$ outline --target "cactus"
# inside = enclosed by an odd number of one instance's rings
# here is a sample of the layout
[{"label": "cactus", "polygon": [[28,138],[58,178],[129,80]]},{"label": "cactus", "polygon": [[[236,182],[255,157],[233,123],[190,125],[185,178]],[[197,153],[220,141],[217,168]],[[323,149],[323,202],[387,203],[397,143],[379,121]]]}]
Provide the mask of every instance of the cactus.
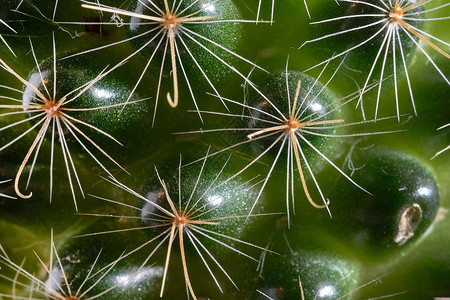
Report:
[{"label": "cactus", "polygon": [[369,298],[424,299],[450,297],[448,210],[450,196],[449,121],[449,4],[442,0],[273,0],[164,0],[90,1],[4,0],[0,14],[0,230],[0,299],[358,299]]}]

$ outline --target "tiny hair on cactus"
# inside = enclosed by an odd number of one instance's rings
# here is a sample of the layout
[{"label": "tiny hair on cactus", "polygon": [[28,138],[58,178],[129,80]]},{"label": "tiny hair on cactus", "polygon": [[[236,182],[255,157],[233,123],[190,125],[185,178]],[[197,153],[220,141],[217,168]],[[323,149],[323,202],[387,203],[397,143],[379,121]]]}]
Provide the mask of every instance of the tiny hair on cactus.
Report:
[{"label": "tiny hair on cactus", "polygon": [[[3,198],[13,199],[17,199],[16,197],[12,196],[2,193],[0,193],[0,198],[4,197]],[[12,179],[8,179],[10,180],[6,180],[0,181],[0,185],[7,183],[12,181]]]},{"label": "tiny hair on cactus", "polygon": [[[449,145],[445,147],[439,151],[435,153],[435,155],[430,159],[433,159],[442,154],[446,151],[450,149],[450,145]],[[437,130],[441,130],[446,128],[450,126],[450,123],[447,124],[442,126],[438,128],[437,129]]]},{"label": "tiny hair on cactus", "polygon": [[[53,33],[53,78],[48,77],[50,71],[42,71],[36,57],[33,45],[30,37],[31,52],[35,61],[37,72],[32,74],[28,81],[22,77],[7,64],[4,60],[0,59],[0,67],[12,75],[25,86],[25,91],[2,85],[0,87],[21,95],[22,99],[12,97],[0,96],[0,99],[21,104],[0,104],[0,109],[7,109],[11,111],[1,113],[0,117],[5,117],[13,115],[26,115],[27,117],[0,128],[3,131],[31,121],[33,125],[11,141],[0,147],[1,152],[38,128],[40,129],[30,147],[17,172],[14,182],[15,191],[19,197],[26,199],[31,197],[32,193],[26,195],[22,193],[19,186],[22,173],[34,152],[26,187],[28,188],[41,147],[49,131],[51,136],[50,171],[50,203],[52,199],[54,158],[54,150],[57,139],[59,139],[74,203],[76,211],[78,209],[74,185],[73,175],[84,198],[84,194],[79,176],[75,167],[75,162],[70,152],[66,135],[70,135],[108,175],[112,175],[107,168],[102,164],[96,154],[89,150],[87,144],[96,149],[116,165],[126,172],[108,153],[79,127],[83,126],[96,132],[120,145],[123,145],[112,136],[104,131],[86,122],[71,116],[72,112],[79,112],[97,110],[101,110],[124,105],[123,103],[87,108],[78,108],[71,105],[97,83],[116,68],[111,68],[106,71],[107,67],[91,80],[74,89],[65,95],[58,95],[55,37]],[[143,101],[147,99],[139,99],[131,102]],[[83,142],[82,139],[88,142]]]},{"label": "tiny hair on cactus", "polygon": [[[258,195],[255,199],[248,215],[251,215],[259,200],[267,183],[279,160],[282,155],[286,155],[286,207],[288,222],[290,224],[290,211],[295,209],[294,187],[296,178],[300,179],[303,191],[310,204],[316,208],[326,208],[331,216],[328,206],[329,202],[322,191],[304,149],[309,148],[341,174],[356,186],[370,194],[345,173],[310,140],[315,137],[334,138],[365,136],[393,133],[400,130],[375,132],[366,132],[350,134],[338,134],[331,132],[336,129],[372,123],[376,121],[362,121],[347,123],[342,119],[330,119],[333,113],[337,112],[346,104],[358,98],[361,91],[358,91],[331,103],[319,103],[320,98],[330,82],[334,78],[343,62],[343,60],[325,85],[318,83],[327,66],[326,64],[318,78],[306,77],[310,82],[303,88],[301,79],[297,81],[295,90],[291,91],[290,76],[296,74],[302,74],[289,71],[289,58],[286,64],[286,70],[282,73],[286,86],[286,99],[270,99],[256,88],[256,92],[263,98],[263,104],[254,106],[230,99],[223,99],[228,103],[242,107],[244,114],[238,114],[209,111],[202,111],[202,113],[247,120],[256,123],[263,127],[222,128],[176,133],[180,134],[200,134],[235,131],[239,132],[248,131],[247,139],[231,145],[205,156],[210,157],[243,145],[265,141],[270,141],[268,146],[243,168],[226,180],[230,180],[241,174],[251,166],[259,161],[273,149],[278,149]],[[323,204],[317,204],[311,195],[306,178],[305,171],[310,175],[319,194]],[[288,103],[288,109],[284,112],[280,111],[279,105]],[[386,117],[378,120],[388,120],[395,117]],[[297,168],[298,178],[294,171],[295,167]],[[270,112],[261,107],[270,108]],[[193,162],[197,162],[205,158],[201,158]]]},{"label": "tiny hair on cactus", "polygon": [[[199,71],[217,96],[222,99],[216,86],[211,78],[211,73],[207,66],[201,64],[201,56],[209,56],[232,72],[240,76],[245,77],[236,67],[230,64],[222,54],[217,54],[214,49],[231,56],[252,66],[265,71],[259,66],[230,49],[199,32],[199,28],[215,24],[240,23],[253,23],[257,21],[238,19],[228,20],[218,14],[214,14],[218,1],[209,1],[205,3],[197,1],[166,0],[162,1],[138,1],[136,10],[134,11],[83,0],[82,8],[131,18],[130,24],[122,21],[120,25],[129,25],[137,28],[143,27],[143,32],[122,40],[67,56],[65,59],[128,42],[143,41],[142,46],[122,60],[121,64],[140,53],[144,53],[148,47],[152,49],[147,62],[127,100],[128,102],[139,85],[140,85],[152,62],[162,53],[154,111],[153,122],[155,122],[156,114],[166,59],[171,61],[170,75],[173,81],[173,95],[169,91],[166,96],[168,102],[171,107],[177,107],[179,100],[179,71],[181,70],[190,94],[201,120],[202,119],[194,92],[194,86],[191,82],[186,65],[191,63]],[[204,52],[200,55],[190,49],[192,45]],[[116,22],[104,22],[99,24],[117,26]],[[66,23],[75,24],[86,24],[82,22],[59,22],[62,24]]]},{"label": "tiny hair on cactus", "polygon": [[[376,101],[374,118],[377,118],[381,97],[382,85],[385,79],[384,75],[389,56],[392,61],[392,76],[394,83],[394,94],[398,119],[400,122],[400,114],[398,80],[397,60],[403,68],[414,113],[417,115],[416,107],[414,102],[413,87],[408,70],[405,45],[409,41],[415,45],[437,71],[449,86],[450,82],[444,73],[438,66],[428,52],[427,45],[444,57],[450,60],[450,55],[441,45],[448,47],[449,43],[422,30],[415,23],[448,20],[450,16],[429,18],[424,15],[430,12],[444,11],[449,5],[448,3],[429,9],[424,8],[425,4],[429,4],[435,0],[425,0],[413,1],[409,0],[381,1],[340,0],[351,5],[358,5],[367,10],[375,9],[376,13],[366,12],[335,17],[311,23],[312,24],[319,24],[339,22],[344,22],[348,20],[373,20],[361,26],[357,25],[353,27],[321,36],[303,43],[300,48],[307,44],[327,39],[339,38],[341,36],[358,32],[363,38],[367,32],[371,36],[364,38],[347,49],[313,66],[309,70],[333,60],[370,43],[377,39],[382,39],[363,87],[356,106],[361,106],[362,116],[366,118],[363,103],[363,95],[373,77],[374,71],[377,66],[381,68]],[[374,34],[370,33],[373,29],[377,30]],[[418,39],[424,44],[419,44]]]},{"label": "tiny hair on cactus", "polygon": [[[3,36],[3,35],[0,34],[0,39],[5,45],[12,54],[16,57],[16,55]],[[16,30],[6,23],[4,20],[0,19],[0,26],[4,26],[8,28],[8,29],[14,33],[17,33]]]},{"label": "tiny hair on cactus", "polygon": [[[123,259],[149,245],[153,243],[158,243],[150,252],[140,268],[144,267],[157,251],[166,243],[167,249],[160,294],[161,298],[164,293],[170,260],[177,235],[183,272],[187,288],[193,299],[197,299],[192,282],[189,276],[188,256],[185,250],[185,244],[190,243],[193,247],[220,291],[224,291],[207,260],[211,260],[222,272],[228,279],[234,287],[239,288],[233,280],[205,242],[207,241],[236,253],[257,262],[258,260],[238,249],[235,245],[245,246],[267,251],[262,247],[214,230],[221,226],[221,222],[232,219],[246,219],[247,215],[239,216],[225,215],[219,216],[221,208],[255,185],[251,183],[254,179],[240,184],[229,192],[232,197],[218,202],[217,197],[214,193],[222,184],[217,182],[228,162],[228,159],[203,192],[198,190],[207,159],[204,159],[197,178],[189,191],[183,191],[181,179],[181,155],[178,170],[178,202],[171,193],[165,181],[155,166],[155,172],[162,190],[157,193],[160,199],[156,202],[140,194],[114,179],[107,179],[107,181],[119,188],[124,190],[145,203],[143,208],[107,198],[91,195],[95,198],[131,209],[133,211],[139,211],[140,218],[150,223],[150,225],[144,226],[90,233],[78,237],[95,236],[137,230],[157,230],[155,236],[136,248],[123,255]],[[136,219],[136,215],[109,215],[93,213],[84,215],[100,217],[127,219]],[[257,217],[270,214],[256,214],[251,217]]]},{"label": "tiny hair on cactus", "polygon": [[[12,283],[11,294],[0,294],[0,297],[4,297],[14,299],[25,299],[78,300],[92,300],[103,296],[118,287],[118,284],[109,287],[99,292],[92,293],[91,291],[107,276],[120,260],[120,257],[105,267],[94,272],[97,262],[102,252],[101,249],[95,259],[90,266],[85,277],[81,278],[74,274],[68,274],[63,265],[63,259],[58,254],[54,241],[53,230],[51,230],[49,263],[45,264],[44,262],[35,251],[33,251],[36,256],[38,261],[45,271],[47,278],[44,282],[34,274],[24,269],[25,259],[19,264],[14,263],[8,256],[0,244],[0,263],[6,266],[16,273],[13,278],[0,274],[0,278]],[[76,290],[73,287],[74,281],[81,281]],[[28,297],[24,296],[28,293]]]},{"label": "tiny hair on cactus", "polygon": [[[271,0],[271,13],[270,22],[271,24],[274,22],[274,18],[275,4],[275,0]],[[261,9],[263,0],[259,0],[258,4],[256,20],[260,20]],[[303,0],[306,11],[309,18],[311,19],[311,15],[308,7],[307,0]],[[338,0],[335,0],[336,3],[338,3]]]}]

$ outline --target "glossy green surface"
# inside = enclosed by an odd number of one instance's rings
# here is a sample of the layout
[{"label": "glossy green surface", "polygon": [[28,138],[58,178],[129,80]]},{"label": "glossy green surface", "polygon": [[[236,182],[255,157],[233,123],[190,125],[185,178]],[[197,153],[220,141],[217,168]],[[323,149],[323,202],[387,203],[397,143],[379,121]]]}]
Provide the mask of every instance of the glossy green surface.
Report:
[{"label": "glossy green surface", "polygon": [[337,182],[336,187],[330,197],[336,199],[330,206],[331,211],[335,212],[332,220],[328,220],[328,225],[337,238],[344,240],[350,247],[354,247],[370,260],[375,253],[392,252],[397,252],[414,243],[428,228],[435,218],[438,211],[440,202],[439,189],[433,175],[422,162],[402,151],[378,146],[367,150],[356,149],[352,154],[351,161],[356,166],[364,166],[361,170],[355,169],[352,177],[369,191],[371,195],[341,180]]}]

